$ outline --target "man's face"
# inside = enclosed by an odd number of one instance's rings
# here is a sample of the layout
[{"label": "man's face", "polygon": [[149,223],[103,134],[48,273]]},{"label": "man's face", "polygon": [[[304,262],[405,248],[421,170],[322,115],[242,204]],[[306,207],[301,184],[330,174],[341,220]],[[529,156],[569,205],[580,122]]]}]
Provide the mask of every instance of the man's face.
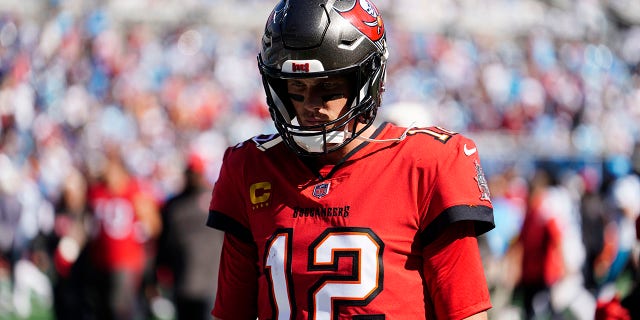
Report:
[{"label": "man's face", "polygon": [[312,126],[319,125],[336,119],[343,114],[346,110],[345,106],[349,97],[349,92],[350,84],[346,77],[327,77],[325,78],[293,79],[287,80],[287,91],[296,113],[300,125],[305,126]]}]

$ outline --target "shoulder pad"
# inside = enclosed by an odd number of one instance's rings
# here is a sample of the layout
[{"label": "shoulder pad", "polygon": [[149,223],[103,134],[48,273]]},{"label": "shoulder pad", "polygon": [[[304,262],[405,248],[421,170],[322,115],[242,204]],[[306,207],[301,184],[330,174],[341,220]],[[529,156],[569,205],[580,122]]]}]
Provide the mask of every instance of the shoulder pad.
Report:
[{"label": "shoulder pad", "polygon": [[264,134],[266,135],[261,135],[253,137],[251,140],[255,143],[257,148],[262,151],[265,151],[281,142],[283,140],[282,139],[279,134]]},{"label": "shoulder pad", "polygon": [[446,143],[454,136],[459,133],[435,126],[437,127],[416,128],[412,128],[406,132],[408,136],[419,134],[425,134],[432,137],[437,141],[442,143]]}]

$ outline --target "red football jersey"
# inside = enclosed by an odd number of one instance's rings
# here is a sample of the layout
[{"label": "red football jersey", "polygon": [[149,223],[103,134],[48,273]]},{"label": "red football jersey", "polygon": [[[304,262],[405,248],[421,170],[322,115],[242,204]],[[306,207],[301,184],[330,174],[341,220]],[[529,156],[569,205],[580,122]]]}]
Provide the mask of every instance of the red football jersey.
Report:
[{"label": "red football jersey", "polygon": [[141,185],[132,179],[124,190],[117,194],[112,192],[104,184],[97,184],[90,187],[88,200],[94,216],[95,223],[97,228],[96,233],[91,241],[92,252],[92,258],[97,267],[106,270],[127,269],[140,271],[144,268],[145,258],[143,239],[134,206],[135,197],[142,192]]},{"label": "red football jersey", "polygon": [[[473,246],[460,242],[459,250],[475,249],[471,264],[461,275],[447,274],[445,278],[467,282],[461,292],[456,292],[457,281],[445,281],[447,289],[424,282],[438,282],[441,274],[424,276],[424,272],[440,272],[433,261],[452,261],[446,257],[423,257],[427,245],[437,242],[446,226],[458,221],[473,220],[476,234],[484,233],[494,227],[491,201],[475,143],[464,136],[436,127],[407,129],[387,124],[378,129],[373,138],[380,140],[398,138],[406,132],[406,139],[399,142],[363,143],[338,164],[313,172],[280,141],[278,136],[260,136],[228,149],[212,195],[208,225],[228,233],[222,258],[218,294],[213,314],[224,319],[308,319],[424,319],[435,317],[433,309],[448,316],[468,315],[488,309],[490,304],[486,283],[468,284],[469,274],[484,274],[474,237]],[[445,306],[437,306],[442,300],[432,297],[441,291],[456,298]]]}]

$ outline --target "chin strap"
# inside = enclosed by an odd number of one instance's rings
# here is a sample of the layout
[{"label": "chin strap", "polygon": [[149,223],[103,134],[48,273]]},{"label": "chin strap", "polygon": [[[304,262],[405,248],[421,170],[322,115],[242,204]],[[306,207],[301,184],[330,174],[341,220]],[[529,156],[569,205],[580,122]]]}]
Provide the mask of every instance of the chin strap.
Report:
[{"label": "chin strap", "polygon": [[[312,134],[319,132],[315,131],[305,131],[297,130],[296,133],[309,133],[314,135],[303,136],[293,135],[294,141],[302,148],[310,152],[324,152],[324,139],[322,134]],[[326,142],[328,145],[335,144],[340,144],[353,135],[349,132],[345,125],[345,129],[341,131],[331,131],[326,134]],[[376,143],[393,143],[402,141],[406,138],[409,131],[414,128],[413,123],[407,127],[403,133],[398,138],[378,139],[365,137],[358,135],[353,138],[357,140]],[[297,123],[296,118],[293,122]]]},{"label": "chin strap", "polygon": [[[309,152],[324,152],[324,139],[322,134],[313,134],[315,135],[303,136],[293,135],[293,139],[298,145],[304,149]],[[331,131],[326,134],[326,144],[340,144],[344,142],[344,141],[350,133],[343,131]],[[317,133],[317,131],[294,131],[297,133]]]},{"label": "chin strap", "polygon": [[[406,138],[409,131],[415,127],[411,126],[408,126],[405,130],[400,136],[396,138],[380,139],[376,139],[360,136],[356,136],[355,139],[363,141],[378,143],[382,143],[397,142],[403,141]],[[350,135],[350,132],[346,134]]]}]

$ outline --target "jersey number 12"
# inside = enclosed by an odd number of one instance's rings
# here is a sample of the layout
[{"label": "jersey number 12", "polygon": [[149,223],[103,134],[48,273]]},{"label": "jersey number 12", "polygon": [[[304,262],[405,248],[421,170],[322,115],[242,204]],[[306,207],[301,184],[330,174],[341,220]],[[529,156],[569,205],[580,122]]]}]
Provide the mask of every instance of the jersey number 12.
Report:
[{"label": "jersey number 12", "polygon": [[[369,228],[329,228],[317,237],[308,248],[308,272],[322,272],[326,274],[315,283],[308,290],[309,319],[320,320],[325,320],[337,319],[338,307],[349,305],[366,305],[379,294],[383,286],[383,269],[382,256],[384,245],[377,235]],[[293,292],[292,274],[291,265],[293,228],[277,230],[267,243],[264,260],[265,270],[271,291],[272,304],[274,312],[273,319],[284,320],[295,319],[296,301]],[[338,273],[338,261],[344,258],[352,259],[352,268],[349,274]]]}]

